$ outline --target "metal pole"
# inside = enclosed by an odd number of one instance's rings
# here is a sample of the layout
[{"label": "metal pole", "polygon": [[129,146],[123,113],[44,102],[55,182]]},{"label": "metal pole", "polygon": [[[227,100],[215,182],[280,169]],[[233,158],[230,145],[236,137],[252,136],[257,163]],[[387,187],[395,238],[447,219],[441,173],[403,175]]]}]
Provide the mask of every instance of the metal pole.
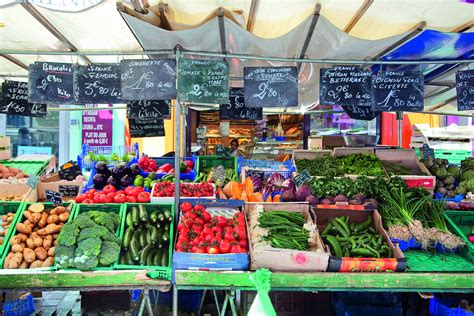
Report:
[{"label": "metal pole", "polygon": [[398,134],[397,132],[398,138],[398,147],[402,147],[402,131],[403,116],[403,112],[396,112],[396,119],[398,122]]},{"label": "metal pole", "polygon": [[183,106],[181,118],[182,120],[182,130],[183,128],[182,135],[181,143],[182,149],[182,156],[184,157],[188,156],[187,155],[186,135],[187,125],[186,127],[188,109],[187,106]]},{"label": "metal pole", "polygon": [[176,284],[174,285],[173,286],[173,294],[172,311],[172,315],[174,316],[178,316],[178,289]]},{"label": "metal pole", "polygon": [[[175,118],[175,141],[174,145],[175,153],[174,159],[175,165],[175,178],[174,201],[175,209],[179,210],[180,188],[180,167],[179,169],[180,161],[180,130],[181,116],[180,118],[181,111],[181,107],[179,93],[176,98],[175,107],[174,120]],[[176,72],[178,75],[179,69],[180,47],[177,46],[175,55],[176,59]],[[176,211],[175,218],[175,223],[177,224],[179,217],[179,212],[180,211]],[[176,76],[176,88],[179,84],[178,76]]]}]

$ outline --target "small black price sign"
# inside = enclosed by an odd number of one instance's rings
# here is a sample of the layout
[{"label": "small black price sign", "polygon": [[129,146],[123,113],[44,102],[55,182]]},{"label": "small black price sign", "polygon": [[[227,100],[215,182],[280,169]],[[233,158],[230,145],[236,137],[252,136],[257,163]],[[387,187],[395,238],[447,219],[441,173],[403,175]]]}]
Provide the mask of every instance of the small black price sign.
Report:
[{"label": "small black price sign", "polygon": [[231,88],[229,94],[229,101],[225,104],[221,104],[219,108],[220,119],[225,120],[261,120],[263,115],[263,108],[250,108],[245,106],[244,93],[244,88]]},{"label": "small black price sign", "polygon": [[432,158],[434,159],[435,158],[434,153],[434,149],[430,148],[428,144],[423,144],[422,149],[423,155],[423,159],[426,160],[431,157]]},{"label": "small black price sign", "polygon": [[79,186],[77,185],[59,185],[59,192],[62,197],[76,197],[79,193]]},{"label": "small black price sign", "polygon": [[46,117],[47,111],[47,104],[31,103],[28,102],[28,95],[29,87],[28,83],[24,82],[12,81],[5,81],[2,85],[2,97],[0,101],[0,113],[24,116],[34,117],[38,117],[42,118]]},{"label": "small black price sign", "polygon": [[130,119],[147,120],[166,119],[170,119],[170,112],[171,100],[153,100],[155,101],[147,100],[142,100],[140,101],[131,101],[127,106],[127,117]]},{"label": "small black price sign", "polygon": [[59,171],[58,172],[60,178],[64,180],[71,181],[75,180],[75,179],[78,175],[82,175],[82,172],[78,165],[73,162],[69,162],[61,166]]},{"label": "small black price sign", "polygon": [[164,122],[162,119],[148,120],[133,119],[129,118],[128,120],[130,133],[130,136],[139,138],[144,137],[154,137],[165,136]]},{"label": "small black price sign", "polygon": [[298,172],[298,173],[294,178],[294,182],[297,187],[299,187],[304,184],[308,183],[312,178],[312,177],[307,170],[303,170],[302,172]]},{"label": "small black price sign", "polygon": [[265,178],[265,173],[263,170],[251,169],[246,169],[245,172],[245,177],[251,177],[258,178],[263,181]]},{"label": "small black price sign", "polygon": [[62,196],[59,192],[51,190],[45,189],[46,201],[54,203],[56,205],[60,205],[64,202],[62,200]]},{"label": "small black price sign", "polygon": [[470,110],[474,109],[474,70],[468,70],[462,71],[457,72],[456,77],[456,81],[457,101],[458,111]]},{"label": "small black price sign", "polygon": [[63,63],[36,62],[30,65],[29,70],[29,101],[32,102],[44,103],[63,104],[69,103],[73,101],[73,64]]}]

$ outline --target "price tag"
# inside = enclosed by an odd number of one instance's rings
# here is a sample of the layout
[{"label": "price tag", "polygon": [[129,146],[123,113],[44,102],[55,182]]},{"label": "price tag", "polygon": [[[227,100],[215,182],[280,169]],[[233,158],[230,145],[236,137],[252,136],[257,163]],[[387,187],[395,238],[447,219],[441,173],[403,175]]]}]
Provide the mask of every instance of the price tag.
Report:
[{"label": "price tag", "polygon": [[28,187],[29,185],[31,188],[35,188],[39,182],[39,177],[36,175],[30,175],[27,180]]},{"label": "price tag", "polygon": [[261,170],[253,169],[246,169],[245,172],[245,176],[248,177],[253,177],[261,179],[263,181],[265,178],[265,172]]},{"label": "price tag", "polygon": [[298,173],[294,178],[294,180],[293,180],[296,186],[299,187],[304,184],[308,183],[312,178],[312,177],[307,170],[303,170],[302,172],[298,172]]},{"label": "price tag", "polygon": [[63,201],[62,202],[62,197],[60,193],[56,191],[50,190],[45,189],[46,201],[54,203],[56,205],[61,205]]},{"label": "price tag", "polygon": [[71,181],[75,180],[75,179],[78,175],[82,175],[81,169],[80,169],[78,165],[72,162],[68,162],[62,166],[58,172],[60,178],[64,180]]},{"label": "price tag", "polygon": [[59,192],[61,196],[72,197],[74,197],[78,195],[79,193],[79,186],[75,185],[59,185]]},{"label": "price tag", "polygon": [[427,144],[423,144],[422,150],[423,154],[423,159],[426,160],[430,157],[434,159],[434,149],[430,148]]}]

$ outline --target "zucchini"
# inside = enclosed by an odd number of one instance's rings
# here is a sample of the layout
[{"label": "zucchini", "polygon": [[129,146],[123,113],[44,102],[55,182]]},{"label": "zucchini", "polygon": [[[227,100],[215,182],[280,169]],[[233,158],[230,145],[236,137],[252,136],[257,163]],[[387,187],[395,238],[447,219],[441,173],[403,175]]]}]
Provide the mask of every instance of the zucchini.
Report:
[{"label": "zucchini", "polygon": [[133,261],[138,261],[140,258],[140,254],[139,256],[140,250],[139,252],[140,247],[139,243],[137,239],[133,238],[131,241],[130,246],[129,253],[130,251],[130,256]]},{"label": "zucchini", "polygon": [[162,229],[165,231],[169,232],[170,224],[169,223],[165,223]]},{"label": "zucchini", "polygon": [[132,221],[134,226],[138,226],[140,222],[139,213],[138,208],[135,206],[133,206],[131,210],[132,214]]},{"label": "zucchini", "polygon": [[165,243],[169,241],[169,232],[167,231],[163,231],[162,234],[161,239],[163,244],[164,243]]},{"label": "zucchini", "polygon": [[151,234],[151,243],[153,244],[157,244],[159,240],[158,241],[159,236],[159,232],[158,228],[154,227],[152,227],[150,228]]},{"label": "zucchini", "polygon": [[131,257],[131,251],[127,251],[125,254],[125,256],[126,262],[125,260],[124,264],[129,265],[134,265],[134,262]]},{"label": "zucchini", "polygon": [[146,265],[149,266],[153,266],[153,258],[155,254],[158,250],[154,248],[153,248],[148,255],[146,261]]},{"label": "zucchini", "polygon": [[152,232],[152,227],[148,227],[146,231],[147,232],[146,235],[146,239],[147,245],[148,245],[152,244],[152,240],[151,236]]},{"label": "zucchini", "polygon": [[159,213],[158,215],[158,219],[161,223],[162,222],[165,220],[165,217],[163,213]]},{"label": "zucchini", "polygon": [[140,254],[140,265],[146,265],[147,261],[147,259],[152,249],[153,249],[153,245],[150,244],[143,248]]},{"label": "zucchini", "polygon": [[135,240],[139,241],[139,237],[141,232],[141,229],[139,228],[137,229],[133,232],[132,240],[133,239],[137,239]]},{"label": "zucchini", "polygon": [[147,240],[146,236],[147,234],[147,230],[142,230],[139,236],[139,242],[140,248],[144,248],[147,244]]},{"label": "zucchini", "polygon": [[138,206],[139,214],[140,221],[146,223],[148,220],[148,214],[144,205],[141,204]]},{"label": "zucchini", "polygon": [[132,211],[130,211],[126,216],[126,226],[128,227],[132,227],[133,225]]},{"label": "zucchini", "polygon": [[162,256],[161,259],[161,266],[166,267],[168,266],[168,253],[169,252],[165,251]]},{"label": "zucchini", "polygon": [[123,248],[127,250],[129,248],[133,233],[133,229],[132,227],[128,227],[125,232],[123,239]]},{"label": "zucchini", "polygon": [[170,222],[174,221],[173,220],[173,217],[170,211],[169,210],[165,210],[164,213],[165,218]]},{"label": "zucchini", "polygon": [[342,250],[336,238],[332,236],[328,236],[326,239],[328,243],[333,251],[335,256],[340,257],[343,255]]},{"label": "zucchini", "polygon": [[158,249],[156,253],[154,254],[153,259],[153,266],[160,266],[161,262],[161,260],[163,253],[163,249]]},{"label": "zucchini", "polygon": [[158,220],[158,211],[156,211],[152,212],[149,216],[149,220],[152,222],[150,223],[156,224]]}]

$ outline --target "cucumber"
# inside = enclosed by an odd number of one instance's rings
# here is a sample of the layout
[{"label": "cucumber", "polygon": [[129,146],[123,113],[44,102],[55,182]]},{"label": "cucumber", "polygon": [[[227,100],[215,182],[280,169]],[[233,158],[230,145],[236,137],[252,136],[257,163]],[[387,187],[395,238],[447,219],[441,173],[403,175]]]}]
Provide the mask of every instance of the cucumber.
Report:
[{"label": "cucumber", "polygon": [[170,223],[165,223],[162,229],[165,231],[169,232],[170,225],[168,224]]},{"label": "cucumber", "polygon": [[164,267],[167,267],[168,265],[168,252],[165,251],[162,256],[161,260],[161,264],[160,265]]},{"label": "cucumber", "polygon": [[164,213],[165,218],[170,222],[174,219],[173,218],[171,212],[169,210],[165,210]]},{"label": "cucumber", "polygon": [[130,256],[133,261],[138,261],[140,258],[139,254],[140,250],[139,251],[140,247],[138,240],[134,238],[131,241],[130,246],[129,253],[130,251]]},{"label": "cucumber", "polygon": [[161,258],[163,254],[163,249],[158,249],[156,253],[154,254],[153,259],[153,266],[160,266],[161,264]]},{"label": "cucumber", "polygon": [[152,240],[151,236],[152,232],[152,227],[148,227],[146,231],[147,231],[146,235],[146,239],[147,245],[148,245],[152,244]]},{"label": "cucumber", "polygon": [[153,266],[153,258],[155,254],[158,250],[154,248],[153,248],[148,255],[146,261],[146,265],[149,266]]},{"label": "cucumber", "polygon": [[144,205],[140,204],[138,207],[139,213],[139,217],[142,222],[146,223],[148,220],[148,214]]},{"label": "cucumber", "polygon": [[138,226],[140,222],[139,212],[137,207],[135,206],[133,206],[131,210],[132,214],[132,221],[134,226]]},{"label": "cucumber", "polygon": [[133,229],[134,228],[130,227],[126,229],[123,240],[123,248],[127,250],[129,248],[133,233]]},{"label": "cucumber", "polygon": [[125,254],[125,259],[126,259],[124,263],[124,264],[129,265],[133,265],[134,263],[131,257],[131,251],[127,251]]},{"label": "cucumber", "polygon": [[126,217],[126,226],[128,227],[132,227],[133,225],[132,211],[128,212],[128,213]]},{"label": "cucumber", "polygon": [[147,238],[146,240],[147,230],[142,230],[139,235],[138,241],[139,241],[140,248],[144,248],[147,244]]},{"label": "cucumber", "polygon": [[158,211],[156,211],[152,212],[149,216],[149,220],[152,222],[150,223],[156,224],[158,220]]},{"label": "cucumber", "polygon": [[151,234],[151,243],[153,244],[157,244],[159,240],[158,239],[159,236],[159,232],[158,228],[154,227],[152,227],[150,228]]},{"label": "cucumber", "polygon": [[161,238],[162,242],[165,243],[169,241],[169,232],[167,231],[163,231]]},{"label": "cucumber", "polygon": [[331,236],[329,236],[325,238],[333,251],[335,256],[340,257],[344,256],[343,255],[343,253],[338,241],[335,237]]},{"label": "cucumber", "polygon": [[158,215],[158,219],[161,223],[162,222],[165,220],[165,215],[163,213],[159,213]]},{"label": "cucumber", "polygon": [[150,244],[143,248],[140,254],[140,265],[146,265],[148,256],[149,256],[150,252],[153,248],[153,245]]}]

